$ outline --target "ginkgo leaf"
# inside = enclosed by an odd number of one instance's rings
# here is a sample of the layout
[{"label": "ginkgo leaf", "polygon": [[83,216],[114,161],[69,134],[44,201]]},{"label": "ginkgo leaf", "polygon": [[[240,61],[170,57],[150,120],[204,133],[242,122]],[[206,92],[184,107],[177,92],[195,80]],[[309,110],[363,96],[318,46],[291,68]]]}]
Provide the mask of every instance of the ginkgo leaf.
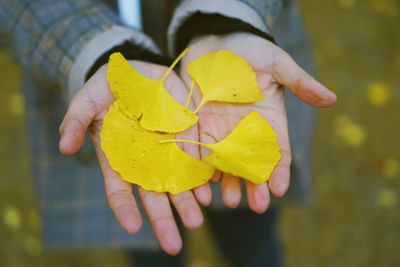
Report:
[{"label": "ginkgo leaf", "polygon": [[215,144],[206,144],[188,140],[165,140],[160,142],[187,142],[199,144],[205,146],[210,149],[213,153],[202,160],[209,163],[219,170],[247,179],[254,183],[259,184],[268,180],[281,157],[280,150],[276,134],[272,128],[264,118],[258,112],[252,112],[247,115],[225,139]]},{"label": "ginkgo leaf", "polygon": [[164,86],[165,79],[172,69],[184,54],[185,52],[180,55],[160,80],[153,80],[146,77],[137,72],[120,53],[114,53],[110,56],[107,76],[110,86],[112,92],[119,104],[122,111],[131,118],[139,120],[142,127],[149,130],[172,133],[176,133],[184,130],[195,124],[199,118],[193,112],[176,101],[168,92]]},{"label": "ginkgo leaf", "polygon": [[252,112],[246,116],[226,138],[220,142],[207,146],[214,152],[203,160],[210,163],[220,170],[249,180],[257,184],[265,182],[270,178],[271,174],[281,157],[280,150],[276,134],[272,128],[264,118],[258,112]]},{"label": "ginkgo leaf", "polygon": [[113,170],[119,173],[124,180],[142,186],[144,189],[159,192],[168,192],[175,194],[188,190],[206,183],[212,176],[214,169],[211,165],[203,161],[198,160],[185,153],[178,147],[176,143],[161,143],[162,140],[175,138],[173,134],[159,133],[147,130],[142,128],[137,120],[133,120],[120,110],[116,101],[111,106],[103,121],[101,133],[101,146]]},{"label": "ginkgo leaf", "polygon": [[200,104],[194,113],[196,113],[207,101],[215,101],[239,103],[250,103],[260,101],[264,99],[257,81],[255,72],[249,64],[242,58],[227,50],[221,50],[219,51],[206,54],[194,60],[188,65],[187,70],[188,73],[197,84],[202,94],[202,99]]}]

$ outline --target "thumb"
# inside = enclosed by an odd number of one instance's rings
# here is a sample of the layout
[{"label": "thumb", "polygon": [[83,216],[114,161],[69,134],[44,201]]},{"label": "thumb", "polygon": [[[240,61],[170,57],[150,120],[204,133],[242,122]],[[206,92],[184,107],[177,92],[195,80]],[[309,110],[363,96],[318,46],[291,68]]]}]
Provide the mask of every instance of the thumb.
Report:
[{"label": "thumb", "polygon": [[313,106],[320,107],[327,107],[331,106],[335,104],[337,99],[336,95],[316,80],[299,66],[296,63],[286,52],[285,52],[277,56],[274,66],[273,64],[273,71],[279,83],[287,87],[300,99],[304,102]]},{"label": "thumb", "polygon": [[89,125],[92,121],[95,115],[95,111],[94,104],[86,98],[84,90],[80,90],[73,98],[70,104],[67,112],[60,127],[60,134],[61,136],[59,144],[59,149],[61,153],[68,155],[74,154],[79,150],[83,143],[85,136],[85,132]]}]

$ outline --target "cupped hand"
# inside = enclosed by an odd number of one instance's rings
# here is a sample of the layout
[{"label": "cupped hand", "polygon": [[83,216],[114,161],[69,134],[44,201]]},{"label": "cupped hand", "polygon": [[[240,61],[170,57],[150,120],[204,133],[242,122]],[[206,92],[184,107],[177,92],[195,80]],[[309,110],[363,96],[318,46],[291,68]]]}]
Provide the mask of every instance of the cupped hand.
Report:
[{"label": "cupped hand", "polygon": [[[88,129],[96,151],[104,179],[108,202],[121,227],[129,233],[133,234],[141,230],[142,220],[133,192],[131,184],[122,180],[119,174],[112,170],[100,146],[100,133],[103,119],[109,107],[115,100],[110,90],[106,77],[107,64],[99,69],[73,98],[60,128],[61,139],[59,145],[59,150],[63,153],[69,155],[76,153],[80,148],[84,140],[86,129]],[[196,201],[208,206],[211,200],[211,193],[208,183],[191,191],[187,191],[177,195],[147,191],[138,186],[139,195],[154,232],[162,248],[171,255],[178,254],[183,244],[172,211],[172,205],[176,209],[184,225],[189,229],[195,229],[201,226],[203,222],[203,215]],[[185,103],[188,92],[181,80],[175,73],[171,72],[165,82],[165,86],[172,96],[181,103]],[[163,66],[131,60],[131,65],[143,75],[151,79],[160,79],[167,69]],[[179,138],[198,139],[197,127],[193,127],[181,134]],[[183,150],[195,157],[199,157],[198,150],[187,144],[182,144]]]},{"label": "cupped hand", "polygon": [[[270,192],[277,196],[283,196],[289,187],[291,155],[284,98],[284,86],[288,87],[296,96],[306,103],[318,107],[327,107],[333,105],[336,101],[336,95],[329,90],[299,67],[287,53],[274,44],[260,37],[247,33],[235,33],[223,36],[206,36],[193,40],[189,45],[189,52],[183,57],[180,75],[185,84],[189,88],[192,80],[185,70],[189,63],[202,55],[224,49],[230,51],[246,60],[256,72],[258,82],[265,100],[256,103],[244,104],[237,104],[217,102],[210,102],[204,105],[198,112],[199,120],[198,124],[201,143],[214,143],[223,140],[250,111],[257,111],[266,119],[277,134],[282,157],[268,181],[259,185],[246,181],[248,204],[251,209],[258,213],[265,212],[269,205],[270,199]],[[228,207],[235,208],[241,201],[241,182],[239,178],[227,173],[216,171],[212,180],[216,181],[220,180],[223,201]],[[201,95],[200,91],[196,89],[193,93],[193,99],[196,106],[200,105]],[[202,158],[206,156],[211,152],[202,146],[200,150]]]}]

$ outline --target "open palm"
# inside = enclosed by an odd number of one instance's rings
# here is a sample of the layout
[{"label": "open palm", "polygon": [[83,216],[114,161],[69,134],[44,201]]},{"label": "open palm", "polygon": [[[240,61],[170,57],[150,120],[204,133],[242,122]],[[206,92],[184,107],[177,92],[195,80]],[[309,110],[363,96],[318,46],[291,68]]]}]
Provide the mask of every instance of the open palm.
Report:
[{"label": "open palm", "polygon": [[[132,190],[132,185],[120,178],[119,174],[112,170],[100,146],[100,133],[103,119],[109,107],[115,100],[110,91],[108,82],[106,78],[107,66],[105,65],[99,69],[74,97],[71,102],[60,129],[61,138],[59,146],[61,152],[65,154],[75,154],[80,148],[84,140],[86,128],[88,129],[92,138],[103,174],[109,204],[122,228],[131,233],[136,233],[141,228],[142,220]],[[181,238],[173,215],[170,202],[173,204],[179,214],[184,225],[190,229],[195,229],[201,226],[203,220],[203,216],[195,198],[204,205],[208,205],[211,200],[211,192],[208,184],[194,189],[194,193],[187,191],[174,196],[163,193],[150,192],[138,187],[139,194],[147,215],[161,246],[167,253],[176,254],[180,251],[182,244]],[[188,91],[178,76],[171,72],[165,82],[165,86],[172,96],[183,104],[188,96]],[[130,61],[135,69],[143,75],[151,79],[160,79],[167,69],[163,66],[136,61]],[[188,131],[181,133],[179,138],[190,139],[198,139],[197,127],[191,127]],[[199,157],[198,150],[186,144],[182,144],[183,150],[195,157]]]},{"label": "open palm", "polygon": [[[301,99],[305,102],[321,108],[335,104],[336,96],[300,68],[287,53],[272,43],[255,35],[244,33],[235,33],[220,37],[216,36],[209,36],[196,39],[189,45],[189,53],[182,59],[181,77],[188,88],[192,80],[186,71],[187,65],[195,59],[205,54],[223,49],[229,50],[246,60],[256,72],[258,82],[265,100],[256,103],[244,104],[239,104],[216,102],[210,102],[204,105],[199,111],[199,130],[200,142],[207,143],[214,143],[223,140],[250,111],[257,111],[266,119],[277,134],[282,156],[280,161],[274,170],[268,182],[258,185],[246,181],[248,202],[250,208],[256,212],[261,213],[265,211],[269,204],[270,192],[277,196],[283,196],[289,187],[291,156],[284,97],[284,85],[290,89]],[[224,203],[231,208],[235,207],[240,203],[241,195],[241,182],[239,178],[227,173],[215,172],[213,181],[221,180],[221,188]],[[198,89],[193,92],[193,98],[195,105],[200,105],[201,95]],[[205,148],[201,147],[201,156],[205,157],[210,152]]]}]

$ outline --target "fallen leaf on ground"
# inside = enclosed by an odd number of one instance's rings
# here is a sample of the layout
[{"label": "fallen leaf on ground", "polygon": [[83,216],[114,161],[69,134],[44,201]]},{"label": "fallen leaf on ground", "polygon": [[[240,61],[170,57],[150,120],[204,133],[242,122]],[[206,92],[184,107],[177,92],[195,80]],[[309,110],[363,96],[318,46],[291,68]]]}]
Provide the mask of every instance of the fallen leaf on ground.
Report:
[{"label": "fallen leaf on ground", "polygon": [[353,122],[348,116],[342,115],[343,116],[339,116],[336,120],[336,125],[335,125],[337,135],[342,139],[342,141],[348,145],[355,147],[358,147],[364,144],[367,138],[366,133],[364,129],[361,125],[358,124]]},{"label": "fallen leaf on ground", "polygon": [[381,189],[379,192],[377,201],[379,205],[385,208],[390,208],[396,205],[398,198],[397,194],[394,190],[390,189]]},{"label": "fallen leaf on ground", "polygon": [[18,209],[13,206],[6,206],[3,212],[3,216],[4,224],[9,228],[13,230],[16,230],[20,228],[21,226],[21,215]]},{"label": "fallen leaf on ground", "polygon": [[367,99],[368,101],[372,106],[379,107],[385,106],[388,102],[391,94],[388,86],[382,83],[373,83],[368,86],[367,91]]},{"label": "fallen leaf on ground", "polygon": [[337,0],[338,4],[344,8],[349,9],[350,9],[354,8],[356,1],[357,0]]},{"label": "fallen leaf on ground", "polygon": [[384,175],[390,178],[394,178],[398,176],[400,172],[400,165],[399,161],[394,158],[389,158],[384,162],[383,171]]}]

